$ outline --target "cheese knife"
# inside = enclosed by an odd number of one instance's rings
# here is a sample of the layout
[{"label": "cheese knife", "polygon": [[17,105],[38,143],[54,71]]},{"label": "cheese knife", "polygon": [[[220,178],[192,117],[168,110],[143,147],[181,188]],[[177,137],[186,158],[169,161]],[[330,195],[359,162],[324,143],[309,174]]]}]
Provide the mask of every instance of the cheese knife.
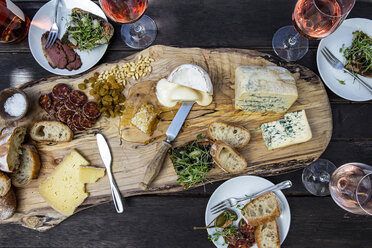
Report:
[{"label": "cheese knife", "polygon": [[149,188],[149,184],[154,180],[160,171],[164,162],[167,152],[171,147],[171,143],[177,136],[182,126],[192,107],[195,102],[191,101],[189,102],[183,102],[183,103],[178,111],[175,116],[166,132],[166,139],[162,143],[161,147],[155,156],[147,166],[143,181],[139,184],[141,189],[146,190]]},{"label": "cheese knife", "polygon": [[113,177],[111,169],[112,158],[109,146],[103,135],[99,133],[96,134],[97,143],[100,155],[103,162],[106,168],[107,173],[109,180],[111,188],[112,196],[115,207],[117,212],[119,213],[123,213],[124,209],[123,208],[123,203],[122,203],[120,191],[119,191],[114,178]]}]

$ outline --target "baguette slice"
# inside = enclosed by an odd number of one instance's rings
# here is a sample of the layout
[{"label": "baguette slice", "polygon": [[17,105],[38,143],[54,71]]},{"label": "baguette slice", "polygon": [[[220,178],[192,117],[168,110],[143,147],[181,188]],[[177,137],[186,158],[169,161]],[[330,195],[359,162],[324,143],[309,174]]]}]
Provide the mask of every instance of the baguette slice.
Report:
[{"label": "baguette slice", "polygon": [[257,198],[250,202],[245,205],[241,211],[242,214],[246,221],[251,225],[256,226],[264,224],[270,221],[274,220],[280,216],[280,212],[279,207],[275,193],[270,192]]},{"label": "baguette slice", "polygon": [[216,141],[212,146],[210,152],[211,155],[218,166],[225,171],[232,173],[239,173],[243,171],[247,167],[247,163],[246,161],[234,148],[227,144],[221,141]]},{"label": "baguette slice", "polygon": [[22,149],[21,162],[19,169],[14,173],[11,174],[12,182],[12,184],[16,187],[21,187],[26,185],[33,179],[37,178],[40,170],[40,158],[37,150],[34,145],[26,144],[22,145]]},{"label": "baguette slice", "polygon": [[0,170],[6,172],[12,172],[17,170],[20,164],[21,144],[24,140],[26,132],[26,128],[22,127],[6,127],[1,130],[0,141]]},{"label": "baguette slice", "polygon": [[11,187],[11,179],[4,173],[0,172],[0,197],[2,197],[6,195],[9,191]]},{"label": "baguette slice", "polygon": [[0,220],[4,220],[10,218],[15,213],[16,209],[16,197],[14,191],[11,189],[10,189],[7,194],[1,197],[0,198]]},{"label": "baguette slice", "polygon": [[249,142],[250,138],[250,134],[248,130],[242,127],[237,126],[235,125],[222,122],[213,122],[209,125],[208,130],[208,134],[211,139],[215,140],[219,140],[224,142],[236,148],[241,148],[245,146]]},{"label": "baguette slice", "polygon": [[276,220],[272,220],[272,221],[266,223],[258,226],[256,229],[255,234],[255,238],[258,248],[280,248],[280,237],[278,225]]},{"label": "baguette slice", "polygon": [[73,137],[73,133],[69,127],[62,123],[57,121],[41,121],[35,123],[31,130],[30,135],[32,139],[37,141],[58,142],[66,142],[71,141]]}]

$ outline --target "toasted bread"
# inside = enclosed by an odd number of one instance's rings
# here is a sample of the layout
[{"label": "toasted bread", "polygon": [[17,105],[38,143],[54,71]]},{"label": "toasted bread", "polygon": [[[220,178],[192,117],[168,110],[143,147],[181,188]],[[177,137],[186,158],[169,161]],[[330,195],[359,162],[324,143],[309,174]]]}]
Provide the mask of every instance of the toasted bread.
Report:
[{"label": "toasted bread", "polygon": [[32,128],[31,129],[30,135],[32,139],[36,141],[57,142],[66,142],[71,141],[73,137],[73,133],[69,127],[62,123],[57,121],[39,121],[41,122],[36,122]]},{"label": "toasted bread", "polygon": [[223,122],[213,122],[209,125],[208,130],[208,134],[211,139],[215,140],[219,140],[224,142],[236,148],[241,148],[243,147],[249,142],[250,138],[250,134],[248,130],[242,127],[241,127]]},{"label": "toasted bread", "polygon": [[247,163],[245,159],[231,146],[221,141],[216,141],[212,146],[210,152],[211,155],[218,166],[225,171],[232,173],[239,173],[243,171],[247,167]]},{"label": "toasted bread", "polygon": [[258,226],[255,231],[255,240],[258,247],[259,248],[280,248],[280,237],[278,225],[276,220],[274,218],[274,220]]}]

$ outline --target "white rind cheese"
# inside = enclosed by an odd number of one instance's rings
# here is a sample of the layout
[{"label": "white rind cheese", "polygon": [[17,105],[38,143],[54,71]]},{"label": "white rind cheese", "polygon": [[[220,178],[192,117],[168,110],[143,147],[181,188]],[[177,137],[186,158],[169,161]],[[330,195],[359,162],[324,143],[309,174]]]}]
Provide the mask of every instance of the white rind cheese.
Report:
[{"label": "white rind cheese", "polygon": [[285,114],[283,119],[267,123],[261,125],[262,136],[264,140],[266,147],[270,150],[278,148],[285,147],[291,145],[305,142],[311,139],[312,135],[310,127],[304,110],[301,111]]},{"label": "white rind cheese", "polygon": [[292,75],[287,69],[276,66],[239,66],[235,72],[235,108],[246,111],[257,112],[268,112],[270,111],[278,113],[285,113],[297,99],[298,95],[295,78]]}]

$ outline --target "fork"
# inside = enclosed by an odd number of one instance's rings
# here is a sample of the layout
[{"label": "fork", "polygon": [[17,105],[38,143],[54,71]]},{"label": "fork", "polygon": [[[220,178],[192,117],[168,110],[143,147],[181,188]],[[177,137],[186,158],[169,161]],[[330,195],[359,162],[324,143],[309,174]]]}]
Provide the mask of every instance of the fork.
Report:
[{"label": "fork", "polygon": [[327,47],[324,47],[321,51],[321,52],[327,61],[333,68],[344,71],[356,79],[366,88],[372,93],[372,87],[365,82],[356,75],[344,67],[343,63],[334,56]]},{"label": "fork", "polygon": [[228,208],[234,207],[236,205],[240,202],[244,201],[248,199],[252,199],[272,191],[280,190],[289,188],[292,186],[292,182],[289,180],[287,180],[275,185],[273,185],[262,190],[249,196],[241,197],[231,197],[227,199],[220,202],[211,208],[211,212],[212,214],[216,214]]},{"label": "fork", "polygon": [[45,48],[47,49],[52,47],[54,44],[58,36],[58,32],[59,30],[56,19],[57,17],[57,12],[58,8],[59,0],[57,0],[56,3],[54,16],[54,20],[51,28],[49,32],[49,34],[47,40],[45,44]]}]

